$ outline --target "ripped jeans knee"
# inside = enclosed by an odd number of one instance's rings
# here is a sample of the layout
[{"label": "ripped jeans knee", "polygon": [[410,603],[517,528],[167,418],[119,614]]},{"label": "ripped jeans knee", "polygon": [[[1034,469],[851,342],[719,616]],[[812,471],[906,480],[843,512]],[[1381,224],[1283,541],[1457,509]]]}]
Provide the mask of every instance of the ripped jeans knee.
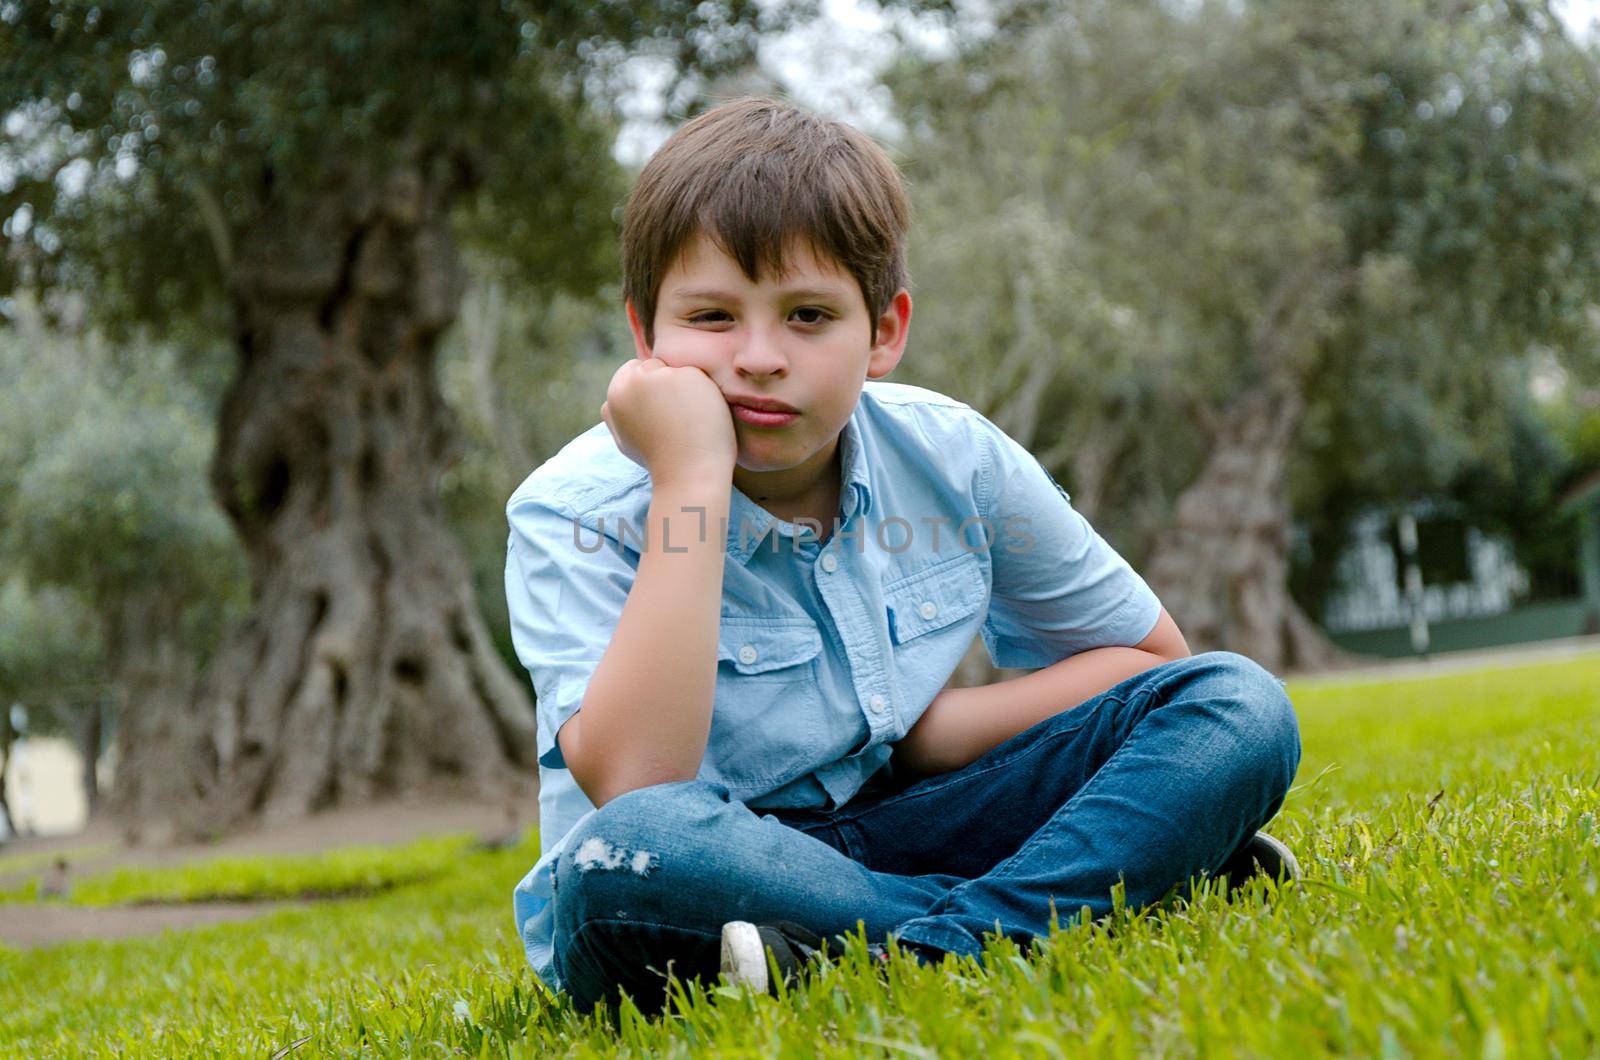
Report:
[{"label": "ripped jeans knee", "polygon": [[569,855],[573,865],[580,874],[598,870],[624,870],[641,877],[649,875],[650,870],[659,865],[659,855],[653,851],[645,849],[631,849],[610,842],[602,836],[590,835]]},{"label": "ripped jeans knee", "polygon": [[683,839],[728,806],[726,788],[700,781],[686,781],[651,786],[626,793],[605,804],[569,835],[552,868],[552,885],[557,918],[564,929],[573,930],[593,917],[651,920],[672,915],[673,898],[683,899],[681,878],[676,885],[662,878],[664,848],[670,846],[683,860]]}]

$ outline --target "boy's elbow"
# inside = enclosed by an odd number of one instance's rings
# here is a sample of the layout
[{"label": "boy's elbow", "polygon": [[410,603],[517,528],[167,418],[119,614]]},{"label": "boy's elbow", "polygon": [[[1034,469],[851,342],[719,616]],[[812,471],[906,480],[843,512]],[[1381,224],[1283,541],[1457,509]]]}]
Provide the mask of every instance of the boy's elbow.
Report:
[{"label": "boy's elbow", "polygon": [[1164,660],[1171,660],[1190,656],[1192,653],[1182,633],[1166,609],[1162,607],[1156,625],[1147,637],[1134,647],[1138,650],[1143,651]]},{"label": "boy's elbow", "polygon": [[618,797],[635,790],[660,784],[694,780],[695,774],[685,775],[676,771],[659,773],[645,772],[625,773],[621,771],[614,771],[597,777],[591,777],[587,783],[574,772],[574,779],[593,805],[598,808]]},{"label": "boy's elbow", "polygon": [[567,767],[578,787],[596,808],[628,792],[652,785],[695,779],[699,765],[686,773],[682,769],[656,762],[635,763],[624,755],[616,753],[594,755],[582,738],[581,711],[567,720],[558,731],[556,739]]}]

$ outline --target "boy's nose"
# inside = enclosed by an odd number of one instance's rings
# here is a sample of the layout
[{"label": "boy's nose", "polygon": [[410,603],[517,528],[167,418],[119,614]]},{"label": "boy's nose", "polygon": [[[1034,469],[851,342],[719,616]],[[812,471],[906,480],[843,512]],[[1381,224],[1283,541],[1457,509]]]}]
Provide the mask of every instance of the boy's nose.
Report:
[{"label": "boy's nose", "polygon": [[734,366],[742,374],[758,376],[784,372],[787,368],[787,358],[778,342],[770,336],[752,333],[735,351]]}]

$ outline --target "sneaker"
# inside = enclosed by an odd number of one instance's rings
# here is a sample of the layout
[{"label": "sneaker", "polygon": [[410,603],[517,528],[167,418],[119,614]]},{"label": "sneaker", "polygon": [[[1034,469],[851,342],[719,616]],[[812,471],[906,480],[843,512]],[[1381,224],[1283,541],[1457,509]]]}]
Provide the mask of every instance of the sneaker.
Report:
[{"label": "sneaker", "polygon": [[[769,949],[781,980],[785,985],[796,981],[822,952],[841,956],[845,947],[842,939],[825,939],[801,925],[786,921],[760,925],[744,921],[728,921],[723,927],[721,945],[721,970],[731,985],[747,985],[755,992],[776,995],[777,989],[767,959]],[[877,943],[867,943],[868,956],[876,965],[886,962],[890,956],[887,946]]]},{"label": "sneaker", "polygon": [[1251,877],[1259,875],[1278,880],[1289,880],[1301,878],[1301,871],[1293,854],[1283,842],[1264,832],[1257,832],[1234,853],[1214,875],[1226,879],[1230,890],[1240,887]]}]

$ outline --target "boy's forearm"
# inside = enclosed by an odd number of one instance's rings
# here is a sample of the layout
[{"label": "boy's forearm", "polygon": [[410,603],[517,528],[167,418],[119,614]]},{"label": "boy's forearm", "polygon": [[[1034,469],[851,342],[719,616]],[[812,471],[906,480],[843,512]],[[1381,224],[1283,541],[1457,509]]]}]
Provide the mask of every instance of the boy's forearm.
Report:
[{"label": "boy's forearm", "polygon": [[895,762],[916,774],[935,774],[962,768],[1006,740],[1045,719],[1083,703],[1128,678],[1169,660],[1164,656],[1131,647],[1107,647],[1088,650],[1021,677],[984,686],[946,689],[938,694],[904,739],[895,745]]},{"label": "boy's forearm", "polygon": [[564,725],[559,736],[564,757],[580,787],[596,807],[625,792],[653,784],[694,778],[707,748],[715,689],[725,540],[719,533],[729,514],[730,477],[710,473],[656,484],[647,518],[647,538],[633,583],[608,647],[592,674],[580,711]]}]

